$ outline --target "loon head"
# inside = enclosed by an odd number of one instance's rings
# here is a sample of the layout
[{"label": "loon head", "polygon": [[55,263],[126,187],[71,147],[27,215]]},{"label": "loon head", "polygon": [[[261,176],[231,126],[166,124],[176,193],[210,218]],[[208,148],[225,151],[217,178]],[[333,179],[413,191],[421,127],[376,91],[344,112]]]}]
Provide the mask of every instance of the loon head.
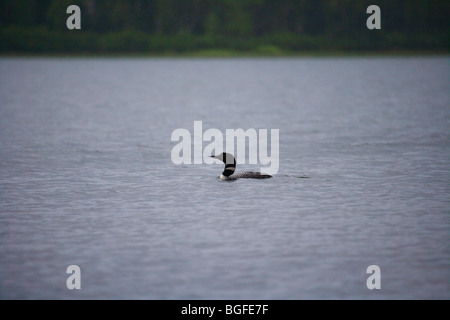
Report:
[{"label": "loon head", "polygon": [[225,163],[225,168],[223,172],[222,173],[223,176],[228,177],[234,173],[236,168],[236,161],[233,155],[226,153],[222,152],[222,153],[218,155],[213,155],[209,157],[211,157],[219,160]]}]

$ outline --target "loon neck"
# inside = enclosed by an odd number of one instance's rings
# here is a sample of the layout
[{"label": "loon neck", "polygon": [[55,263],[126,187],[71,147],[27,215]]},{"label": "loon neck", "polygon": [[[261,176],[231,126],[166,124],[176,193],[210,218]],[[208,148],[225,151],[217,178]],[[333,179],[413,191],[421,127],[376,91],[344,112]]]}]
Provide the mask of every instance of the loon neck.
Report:
[{"label": "loon neck", "polygon": [[225,168],[222,174],[224,177],[228,177],[234,173],[236,168],[236,161],[233,157],[233,163],[229,163],[225,165]]}]

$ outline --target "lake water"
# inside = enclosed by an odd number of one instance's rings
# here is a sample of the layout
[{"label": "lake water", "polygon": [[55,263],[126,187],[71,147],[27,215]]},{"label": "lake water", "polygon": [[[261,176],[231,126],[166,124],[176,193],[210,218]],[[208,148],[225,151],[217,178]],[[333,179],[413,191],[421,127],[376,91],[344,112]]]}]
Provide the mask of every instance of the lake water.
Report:
[{"label": "lake water", "polygon": [[[450,122],[449,57],[429,57],[230,59],[63,58],[0,58],[0,298],[6,299],[450,299],[449,126]],[[203,121],[203,129],[279,129],[279,171],[272,179],[225,182],[217,179],[224,166],[216,164],[174,165],[171,159],[171,133],[179,127],[192,132],[195,120]],[[78,265],[81,270],[81,290],[66,289],[68,265]],[[368,290],[366,283],[369,265],[379,265],[381,274],[381,289]],[[238,171],[263,167],[246,163],[237,167]]]}]

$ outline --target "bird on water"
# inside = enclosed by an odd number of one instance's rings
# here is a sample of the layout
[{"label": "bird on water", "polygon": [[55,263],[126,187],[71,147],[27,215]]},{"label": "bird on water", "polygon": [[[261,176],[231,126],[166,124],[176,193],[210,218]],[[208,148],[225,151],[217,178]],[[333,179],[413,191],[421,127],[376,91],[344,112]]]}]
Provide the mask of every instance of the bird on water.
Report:
[{"label": "bird on water", "polygon": [[236,161],[233,155],[229,153],[223,153],[216,155],[209,156],[219,160],[225,163],[225,167],[219,178],[222,180],[235,180],[241,178],[264,179],[273,177],[271,175],[260,173],[262,172],[249,172],[235,173],[236,167]]}]

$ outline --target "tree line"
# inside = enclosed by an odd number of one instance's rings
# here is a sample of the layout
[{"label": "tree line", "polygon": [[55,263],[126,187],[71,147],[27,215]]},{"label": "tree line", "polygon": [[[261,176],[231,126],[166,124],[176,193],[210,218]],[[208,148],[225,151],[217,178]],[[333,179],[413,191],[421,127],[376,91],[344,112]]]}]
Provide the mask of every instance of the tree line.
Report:
[{"label": "tree line", "polygon": [[[71,52],[75,51],[96,52],[179,52],[214,49],[226,49],[242,51],[293,52],[309,50],[435,50],[448,51],[449,25],[448,21],[449,1],[442,0],[240,0],[0,0],[0,51]],[[70,31],[66,29],[66,8],[73,3],[81,8],[82,30]],[[368,30],[366,26],[366,7],[376,3],[381,9],[382,30]]]}]

